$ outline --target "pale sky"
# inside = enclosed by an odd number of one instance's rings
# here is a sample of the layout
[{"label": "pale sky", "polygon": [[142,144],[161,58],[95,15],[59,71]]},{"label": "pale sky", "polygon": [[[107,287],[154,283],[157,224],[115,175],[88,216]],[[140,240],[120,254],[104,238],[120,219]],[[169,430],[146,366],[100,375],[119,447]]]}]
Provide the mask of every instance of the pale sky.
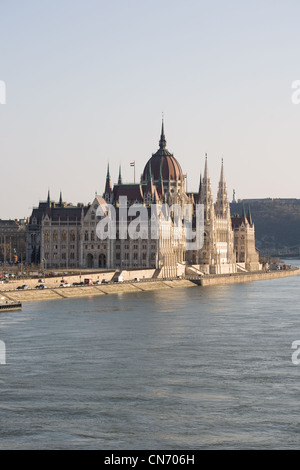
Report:
[{"label": "pale sky", "polygon": [[235,188],[237,198],[285,197],[300,198],[300,106],[292,103],[292,82],[300,79],[300,2],[296,0],[253,0],[249,1],[215,0],[0,0],[0,79],[6,83],[6,104],[0,104],[0,144],[1,166],[0,215],[2,219],[27,217],[40,200],[45,200],[49,187],[52,199],[58,200],[61,189],[64,201],[76,203],[93,201],[94,193],[103,194],[108,161],[113,182],[117,182],[118,168],[121,163],[124,182],[133,182],[133,170],[129,164],[135,159],[137,181],[147,161],[158,147],[163,112],[168,150],[177,158],[188,178],[188,190],[196,192],[207,152],[213,192],[217,191],[221,162],[223,157],[229,197]]}]

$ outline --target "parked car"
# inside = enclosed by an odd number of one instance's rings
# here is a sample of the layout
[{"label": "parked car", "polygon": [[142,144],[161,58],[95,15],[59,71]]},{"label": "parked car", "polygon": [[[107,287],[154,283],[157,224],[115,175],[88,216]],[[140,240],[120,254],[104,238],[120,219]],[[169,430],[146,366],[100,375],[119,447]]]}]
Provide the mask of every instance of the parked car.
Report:
[{"label": "parked car", "polygon": [[44,284],[40,284],[38,285],[34,288],[42,290],[48,287]]},{"label": "parked car", "polygon": [[19,289],[24,290],[29,288],[29,286],[27,285],[21,285],[23,286],[18,286],[17,289]]},{"label": "parked car", "polygon": [[141,280],[137,277],[135,278],[134,279],[135,282],[139,282]]},{"label": "parked car", "polygon": [[43,283],[46,281],[44,279],[40,279],[39,278],[38,283]]},{"label": "parked car", "polygon": [[107,284],[108,282],[108,280],[106,279],[104,279],[100,282],[103,284]]},{"label": "parked car", "polygon": [[94,285],[98,285],[102,283],[98,280],[94,281],[96,282],[93,282]]},{"label": "parked car", "polygon": [[59,285],[61,286],[58,287],[67,288],[65,287],[70,287],[71,286],[70,283],[65,282]]}]

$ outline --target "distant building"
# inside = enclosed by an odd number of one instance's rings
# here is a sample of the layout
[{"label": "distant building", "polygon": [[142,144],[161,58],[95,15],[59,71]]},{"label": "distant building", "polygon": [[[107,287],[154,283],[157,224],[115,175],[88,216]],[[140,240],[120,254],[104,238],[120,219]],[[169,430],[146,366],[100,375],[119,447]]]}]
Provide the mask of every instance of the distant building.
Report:
[{"label": "distant building", "polygon": [[33,209],[32,213],[29,219],[27,234],[27,248],[26,259],[27,263],[33,263],[37,264],[45,260],[47,266],[76,267],[80,265],[80,239],[83,217],[88,208],[81,204],[74,205],[63,202],[61,193],[59,202],[55,202],[50,199],[50,193],[48,190],[48,196],[46,201],[40,202],[38,207]]},{"label": "distant building", "polygon": [[236,214],[232,217],[232,224],[234,232],[234,247],[235,251],[236,261],[239,267],[243,268],[248,271],[255,271],[260,269],[259,258],[258,252],[256,251],[255,244],[255,231],[251,213],[249,208],[247,216],[246,215],[245,209],[243,209],[243,213],[241,216]]},{"label": "distant building", "polygon": [[[108,166],[103,195],[96,195],[92,203],[86,206],[79,204],[75,206],[64,203],[61,195],[58,203],[51,201],[49,192],[47,200],[34,209],[29,220],[27,236],[27,262],[43,262],[48,267],[108,268],[117,270],[143,268],[155,268],[158,274],[169,277],[184,274],[187,268],[194,273],[234,273],[238,271],[260,269],[255,244],[254,225],[242,217],[231,218],[223,165],[222,161],[217,200],[213,201],[207,156],[205,160],[204,175],[200,179],[199,191],[195,193],[186,192],[185,176],[178,161],[167,149],[163,122],[158,149],[147,162],[142,173],[139,183],[127,184],[122,181],[121,167],[119,171],[118,183],[112,186],[110,171]],[[193,215],[191,221],[193,228],[196,224],[196,213],[197,204],[204,208],[203,245],[188,250],[185,228],[185,208],[190,206]],[[137,216],[134,212],[128,215],[125,226],[122,214],[128,210],[133,210],[137,205],[144,210],[145,220],[138,237],[132,239],[128,232],[131,224]],[[98,237],[97,228],[106,217],[110,206],[115,213],[114,227],[116,236]],[[163,215],[163,207],[176,207],[180,209],[179,217],[171,211],[167,220]],[[99,212],[99,205],[102,209],[102,216]]]},{"label": "distant building", "polygon": [[0,220],[0,262],[25,262],[26,258],[26,239],[27,221],[26,219],[14,220]]}]

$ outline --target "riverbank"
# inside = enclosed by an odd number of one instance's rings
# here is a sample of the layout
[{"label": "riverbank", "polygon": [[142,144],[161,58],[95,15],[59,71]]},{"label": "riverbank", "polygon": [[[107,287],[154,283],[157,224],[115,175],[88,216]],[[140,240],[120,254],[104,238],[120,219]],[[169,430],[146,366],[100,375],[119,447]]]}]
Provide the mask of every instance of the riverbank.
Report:
[{"label": "riverbank", "polygon": [[222,284],[227,284],[247,282],[251,282],[263,280],[267,280],[279,278],[286,277],[294,276],[300,274],[300,269],[296,268],[291,268],[293,269],[264,272],[241,273],[225,275],[207,276],[200,279],[199,285],[204,286],[210,286]]},{"label": "riverbank", "polygon": [[143,292],[154,290],[163,289],[167,290],[182,287],[205,287],[225,284],[229,284],[273,279],[292,276],[300,274],[300,270],[297,268],[287,270],[266,272],[244,273],[221,275],[204,276],[199,278],[160,280],[155,280],[129,281],[122,283],[117,283],[94,285],[78,286],[74,286],[63,288],[55,287],[51,287],[44,289],[38,289],[32,288],[25,290],[0,290],[1,297],[7,300],[26,302],[63,299],[83,297],[90,297],[102,295]]}]

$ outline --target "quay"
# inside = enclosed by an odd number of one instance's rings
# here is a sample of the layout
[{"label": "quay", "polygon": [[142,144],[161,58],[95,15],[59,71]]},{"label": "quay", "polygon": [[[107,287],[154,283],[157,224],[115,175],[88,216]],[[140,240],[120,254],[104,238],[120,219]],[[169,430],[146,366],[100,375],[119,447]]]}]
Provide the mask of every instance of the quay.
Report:
[{"label": "quay", "polygon": [[[111,280],[104,284],[103,283],[86,285],[70,285],[70,287],[63,288],[47,281],[48,286],[44,289],[35,289],[36,281],[30,280],[32,284],[25,290],[21,290],[17,289],[17,282],[12,286],[5,286],[0,287],[0,295],[7,301],[16,306],[22,302],[27,302],[84,297],[89,297],[102,295],[143,292],[151,291],[161,289],[173,289],[187,287],[207,287],[225,284],[230,284],[275,279],[285,277],[294,276],[300,274],[300,269],[292,267],[286,270],[244,273],[239,273],[219,275],[192,276],[179,279],[177,278],[143,278],[139,280],[131,279],[127,279],[122,282],[114,282]],[[18,284],[24,284],[24,280],[20,283]],[[4,303],[4,306],[9,305]]]}]

